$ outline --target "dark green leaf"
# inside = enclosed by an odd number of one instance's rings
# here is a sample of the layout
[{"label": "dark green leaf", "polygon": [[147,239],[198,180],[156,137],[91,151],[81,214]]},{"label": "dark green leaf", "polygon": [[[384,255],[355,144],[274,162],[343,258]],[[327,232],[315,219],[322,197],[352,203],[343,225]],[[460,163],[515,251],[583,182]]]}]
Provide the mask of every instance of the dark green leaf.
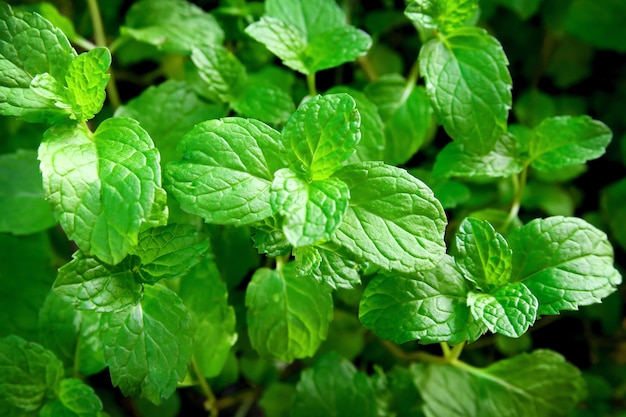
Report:
[{"label": "dark green leaf", "polygon": [[294,395],[295,389],[292,385],[281,383],[273,383],[263,393],[259,403],[266,417],[290,417],[291,405],[291,399]]},{"label": "dark green leaf", "polygon": [[626,224],[626,206],[623,201],[626,201],[626,178],[617,182],[611,184],[602,190],[601,197],[601,202],[602,210],[606,215],[612,235],[622,248],[626,250],[626,234],[623,229],[623,225]]},{"label": "dark green leaf", "polygon": [[79,379],[73,378],[69,378],[61,381],[60,387],[58,395],[59,399],[66,408],[80,417],[98,417],[103,407],[102,403],[92,388]]},{"label": "dark green leaf", "polygon": [[525,20],[536,14],[541,4],[542,0],[498,0],[500,4],[501,4],[517,13],[520,17]]},{"label": "dark green leaf", "polygon": [[606,49],[611,49],[620,52],[626,52],[626,45],[621,41],[626,35],[626,28],[622,23],[621,17],[626,13],[626,3],[620,0],[606,0],[602,1],[586,0],[573,0],[566,12],[564,23],[565,29],[572,34],[586,41],[599,48]]},{"label": "dark green leaf", "polygon": [[248,277],[251,270],[257,268],[260,263],[260,259],[258,251],[253,246],[250,227],[240,227],[216,225],[210,228],[210,234],[211,244],[214,256],[214,260],[228,288],[232,289],[238,286],[244,278]]}]

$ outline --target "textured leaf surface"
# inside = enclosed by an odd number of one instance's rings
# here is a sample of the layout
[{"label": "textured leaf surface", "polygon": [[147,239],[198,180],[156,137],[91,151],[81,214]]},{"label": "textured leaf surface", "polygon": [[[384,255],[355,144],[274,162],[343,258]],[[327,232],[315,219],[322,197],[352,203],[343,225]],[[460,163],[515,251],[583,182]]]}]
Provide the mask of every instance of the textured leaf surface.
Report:
[{"label": "textured leaf surface", "polygon": [[385,269],[410,273],[434,267],[440,261],[445,251],[443,236],[446,223],[446,217],[442,207],[429,188],[404,170],[379,163],[372,162],[348,165],[335,175],[349,186],[351,196],[350,205],[332,239],[359,258],[369,261]]},{"label": "textured leaf surface", "polygon": [[283,216],[282,228],[286,238],[295,247],[310,245],[323,240],[328,240],[339,225],[342,217],[347,208],[350,195],[347,185],[340,180],[333,178],[315,181],[308,183],[287,167],[276,172],[274,182],[272,183],[270,200],[273,210]]},{"label": "textured leaf surface", "polygon": [[49,22],[37,14],[25,12],[14,12],[4,1],[0,6],[0,114],[18,116],[29,121],[50,121],[61,119],[67,115],[66,110],[56,107],[53,100],[42,97],[29,87],[35,75],[46,73],[62,85],[67,70],[76,53],[63,33]]},{"label": "textured leaf surface", "polygon": [[295,106],[292,98],[286,91],[272,83],[257,80],[253,81],[248,80],[242,87],[238,89],[230,104],[236,112],[244,116],[260,120],[264,122],[276,125],[284,124],[295,111]]},{"label": "textured leaf surface", "polygon": [[401,343],[412,340],[419,340],[423,343],[433,343],[445,341],[455,344],[465,341],[474,341],[484,333],[486,327],[474,320],[466,303],[466,297],[471,288],[450,256],[446,255],[434,269],[419,273],[415,276],[395,276],[377,275],[368,285],[361,301],[359,309],[359,317],[364,326],[371,330],[379,337]]},{"label": "textured leaf surface", "polygon": [[189,315],[179,297],[169,289],[159,286],[146,286],[144,296],[140,303],[120,312],[103,314],[100,323],[105,360],[109,368],[113,385],[119,387],[125,396],[142,396],[157,404],[163,399],[169,397],[175,390],[178,382],[184,378],[187,366],[191,358],[193,333],[191,328]]},{"label": "textured leaf surface", "polygon": [[201,95],[213,99],[214,101],[229,102],[239,84],[244,81],[246,74],[245,68],[237,58],[229,51],[224,47],[217,45],[213,46],[206,46],[202,48],[193,48],[191,58],[197,70],[199,77],[204,83],[202,87]]},{"label": "textured leaf surface", "polygon": [[312,276],[319,282],[324,283],[335,289],[343,288],[350,289],[361,284],[359,272],[359,265],[353,261],[332,251],[316,247],[308,246],[294,250],[294,255],[296,259],[296,275],[300,274],[298,270],[298,264],[301,263],[299,257],[306,257],[299,250],[309,252],[313,252],[315,261],[310,265],[310,269],[301,274]]},{"label": "textured leaf surface", "polygon": [[65,408],[74,413],[80,417],[98,417],[104,406],[92,388],[79,379],[73,378],[69,378],[61,381],[59,392],[59,399]]},{"label": "textured leaf surface", "polygon": [[166,169],[166,177],[169,181],[169,189],[180,203],[183,210],[200,216],[210,223],[232,224],[239,225],[251,223],[264,219],[272,214],[270,203],[270,186],[273,179],[273,172],[283,167],[278,145],[279,133],[261,122],[239,118],[226,118],[218,120],[210,120],[199,124],[181,140],[180,148],[185,155],[182,161],[170,163]]},{"label": "textured leaf surface", "polygon": [[421,73],[426,77],[426,89],[438,118],[451,138],[465,145],[467,150],[480,154],[485,154],[492,150],[495,144],[506,131],[508,111],[512,104],[511,88],[513,84],[507,67],[508,61],[499,42],[482,29],[473,27],[465,27],[456,30],[447,37],[432,39],[422,47],[419,58]]},{"label": "textured leaf surface", "polygon": [[[414,376],[414,380],[425,403],[424,412],[427,417],[443,416],[456,417],[515,417],[566,416],[585,395],[584,382],[578,369],[566,362],[562,356],[554,352],[546,350],[537,350],[530,354],[522,354],[510,359],[500,361],[484,369],[463,368],[446,365],[416,365],[411,368]],[[440,387],[455,387],[455,396]]]},{"label": "textured leaf surface", "polygon": [[62,364],[52,352],[35,343],[26,341],[19,337],[11,335],[0,339],[0,384],[0,411],[4,416],[21,415],[36,412],[48,398],[53,397],[63,376],[64,369]]},{"label": "textured leaf surface", "polygon": [[513,253],[513,264],[512,281],[523,281],[539,301],[539,314],[557,314],[561,310],[575,310],[579,306],[595,303],[615,291],[616,287],[622,280],[620,273],[614,268],[613,249],[604,233],[581,219],[556,216],[543,219],[535,219],[512,233],[508,240]]},{"label": "textured leaf surface", "polygon": [[329,30],[310,40],[306,50],[306,61],[309,72],[314,73],[326,69],[337,67],[344,63],[353,61],[360,56],[365,55],[372,44],[372,39],[367,33],[353,26],[346,25]]},{"label": "textured leaf surface", "polygon": [[302,372],[300,380],[297,384],[292,404],[291,415],[295,417],[310,417],[319,416],[322,409],[325,416],[339,417],[352,415],[356,416],[371,417],[376,417],[376,399],[374,389],[370,380],[364,373],[357,371],[351,362],[334,352],[321,358],[316,364]]},{"label": "textured leaf surface", "polygon": [[305,0],[270,0],[265,2],[267,15],[278,19],[284,22],[289,22],[309,40],[331,29],[345,25],[345,17],[341,9],[334,0],[323,0],[312,2]]},{"label": "textured leaf surface", "polygon": [[64,230],[70,239],[75,241],[81,250],[111,264],[119,263],[136,243],[142,223],[151,219],[165,193],[161,186],[159,155],[148,134],[134,120],[122,118],[111,118],[102,122],[94,135],[77,122],[58,123],[46,131],[39,152],[45,192]]},{"label": "textured leaf surface", "polygon": [[360,139],[360,117],[354,100],[348,95],[343,93],[323,96],[318,95],[302,104],[285,125],[281,138],[281,146],[286,150],[290,164],[293,170],[299,173],[306,173],[308,177],[314,180],[326,179],[341,167],[345,162],[353,154]]},{"label": "textured leaf surface", "polygon": [[275,358],[288,363],[295,359],[312,356],[326,337],[333,312],[333,304],[329,289],[319,284],[310,277],[295,277],[292,265],[287,265],[280,271],[263,268],[257,270],[247,288],[246,295],[247,318],[249,334],[252,345],[261,355]]},{"label": "textured leaf surface", "polygon": [[529,146],[529,157],[533,168],[542,171],[547,171],[568,166],[580,164],[592,159],[596,159],[604,154],[606,146],[610,143],[612,136],[611,130],[603,123],[586,116],[561,116],[546,119],[534,129],[534,135]]},{"label": "textured leaf surface", "polygon": [[50,228],[56,223],[50,206],[45,199],[42,183],[41,174],[38,167],[37,154],[33,151],[19,150],[15,153],[0,155],[0,232],[9,232],[19,235],[29,234]]},{"label": "textured leaf surface", "polygon": [[72,112],[78,120],[88,120],[94,117],[101,109],[106,96],[105,89],[109,80],[110,75],[106,73],[111,63],[111,55],[108,49],[102,47],[98,47],[80,55],[73,60],[69,66],[65,79],[67,86],[67,96],[72,108]]},{"label": "textured leaf surface", "polygon": [[474,0],[413,0],[408,2],[405,14],[417,27],[430,30],[438,30],[444,33],[448,33],[459,27],[461,27],[474,16],[478,8],[478,2]]}]

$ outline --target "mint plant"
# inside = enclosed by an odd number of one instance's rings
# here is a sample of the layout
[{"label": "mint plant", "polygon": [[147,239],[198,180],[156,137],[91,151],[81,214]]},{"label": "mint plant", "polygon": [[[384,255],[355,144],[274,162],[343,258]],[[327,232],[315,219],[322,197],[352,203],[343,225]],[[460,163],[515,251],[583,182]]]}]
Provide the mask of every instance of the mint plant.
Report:
[{"label": "mint plant", "polygon": [[[199,409],[206,415],[332,416],[586,416],[585,411],[603,408],[610,416],[612,403],[595,394],[617,379],[604,368],[583,368],[549,346],[530,349],[542,326],[557,327],[563,317],[588,323],[599,317],[606,338],[619,334],[620,300],[615,296],[623,278],[614,260],[614,242],[624,248],[622,201],[626,190],[620,177],[597,193],[599,211],[585,213],[578,208],[585,196],[575,182],[614,146],[612,128],[576,107],[581,101],[540,92],[537,82],[548,73],[561,82],[582,76],[558,72],[558,53],[544,49],[527,91],[516,92],[518,79],[497,29],[498,12],[519,26],[532,16],[547,22],[546,36],[561,36],[567,42],[588,42],[587,47],[620,50],[584,11],[597,6],[575,0],[561,11],[538,1],[408,0],[404,8],[319,0],[220,1],[218,5],[182,0],[145,0],[107,3],[89,0],[72,13],[48,3],[29,5],[0,3],[0,118],[4,136],[0,155],[1,245],[0,414],[10,416],[183,415]],[[397,29],[409,34],[407,43],[388,38]]]}]

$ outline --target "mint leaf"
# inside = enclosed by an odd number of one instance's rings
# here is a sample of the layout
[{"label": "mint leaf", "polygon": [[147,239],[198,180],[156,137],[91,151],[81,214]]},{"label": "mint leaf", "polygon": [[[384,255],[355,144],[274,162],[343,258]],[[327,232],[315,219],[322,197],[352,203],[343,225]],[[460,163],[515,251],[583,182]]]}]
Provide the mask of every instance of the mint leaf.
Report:
[{"label": "mint leaf", "polygon": [[77,120],[88,120],[101,110],[106,95],[105,90],[110,77],[106,72],[111,64],[111,55],[108,49],[100,47],[79,55],[70,64],[65,79],[67,86],[67,93],[68,101],[71,105],[73,113]]},{"label": "mint leaf", "polygon": [[291,24],[309,39],[321,34],[328,30],[340,27],[345,24],[345,16],[341,9],[334,0],[323,0],[312,2],[305,0],[266,0],[265,5],[267,15],[280,20]]},{"label": "mint leaf", "polygon": [[272,257],[281,256],[288,254],[292,248],[291,244],[287,240],[283,231],[273,226],[267,225],[262,225],[253,229],[252,238],[254,242],[254,246],[258,251]]},{"label": "mint leaf", "polygon": [[283,217],[282,228],[286,238],[295,247],[310,245],[320,241],[328,240],[339,225],[348,205],[350,193],[346,184],[335,178],[319,180],[308,183],[287,167],[274,173],[275,177],[271,187],[270,203],[274,212],[279,214]]},{"label": "mint leaf", "polygon": [[626,250],[626,234],[622,230],[622,226],[626,220],[626,206],[621,202],[626,201],[626,178],[613,183],[601,190],[601,209],[608,219],[608,224],[613,237],[622,248]]},{"label": "mint leaf", "polygon": [[318,247],[310,246],[295,248],[293,252],[295,258],[296,276],[302,276],[309,275],[316,279],[319,283],[324,283],[335,289],[343,288],[347,289],[351,289],[362,283],[359,274],[359,265],[351,260],[332,251]]},{"label": "mint leaf", "polygon": [[[443,365],[415,365],[411,367],[415,382],[425,403],[423,410],[426,416],[474,417],[491,417],[509,415],[519,417],[554,416],[563,416],[568,414],[585,395],[584,382],[579,370],[569,363],[559,354],[548,350],[538,350],[528,354],[521,354],[513,358],[500,361],[484,369]],[[455,386],[455,395],[451,395],[440,387]]]},{"label": "mint leaf", "polygon": [[237,113],[244,116],[261,120],[261,121],[275,125],[284,124],[295,111],[295,107],[292,97],[280,87],[270,82],[257,81],[252,81],[249,79],[235,92],[235,96],[231,98],[230,104]]},{"label": "mint leaf", "polygon": [[311,417],[319,415],[320,410],[324,410],[324,415],[336,417],[352,415],[367,417],[376,417],[376,399],[373,386],[367,375],[359,371],[346,359],[335,352],[324,356],[312,367],[302,372],[300,379],[296,386],[295,394],[292,402],[291,413],[292,417]]},{"label": "mint leaf", "polygon": [[270,186],[273,179],[273,172],[284,166],[279,153],[279,133],[262,122],[232,117],[216,120],[210,120],[199,124],[181,139],[180,148],[184,154],[183,160],[170,163],[166,168],[166,177],[169,183],[168,188],[180,203],[183,210],[200,216],[210,223],[232,224],[239,225],[253,223],[272,215],[270,203]]},{"label": "mint leaf", "polygon": [[89,416],[98,417],[103,408],[103,404],[92,388],[79,379],[73,378],[69,378],[61,381],[58,397],[65,408],[76,415],[82,417],[87,417]]},{"label": "mint leaf", "polygon": [[538,302],[536,298],[526,286],[522,283],[516,283],[500,288],[491,294],[483,293],[469,292],[467,302],[475,319],[481,321],[491,332],[501,334],[510,337],[521,337],[535,321],[537,317]]},{"label": "mint leaf", "polygon": [[343,93],[323,96],[316,96],[302,104],[289,120],[283,130],[281,138],[281,146],[286,150],[290,165],[294,171],[306,174],[311,180],[322,180],[328,178],[344,164],[354,152],[360,138],[360,116],[357,110],[355,101],[348,95]]},{"label": "mint leaf", "polygon": [[437,30],[445,34],[465,25],[474,15],[478,8],[478,2],[475,0],[412,0],[407,2],[405,14],[419,29]]},{"label": "mint leaf", "polygon": [[372,40],[368,34],[361,30],[353,26],[347,26],[338,27],[324,32],[310,40],[306,50],[306,61],[309,73],[314,73],[323,70],[337,67],[347,62],[351,62],[365,54],[372,44]]},{"label": "mint leaf", "polygon": [[181,279],[179,294],[190,314],[194,330],[193,345],[193,356],[204,377],[211,378],[219,375],[225,364],[232,346],[237,340],[235,311],[228,303],[228,293],[225,284],[221,281],[219,272],[213,262],[206,258]]},{"label": "mint leaf", "polygon": [[36,75],[47,73],[60,85],[64,85],[64,78],[72,61],[76,57],[76,53],[63,33],[49,22],[36,13],[20,12],[13,12],[10,6],[2,2],[0,8],[0,114],[14,116],[33,122],[55,121],[67,116],[66,110],[56,107],[53,100],[41,96],[31,89],[30,85]]},{"label": "mint leaf", "polygon": [[156,46],[159,50],[168,53],[190,54],[193,47],[222,44],[224,37],[224,33],[214,17],[193,4],[182,0],[141,0],[133,4],[126,15],[124,26],[120,27],[120,32],[127,37]]},{"label": "mint leaf", "polygon": [[619,17],[626,13],[626,5],[622,2],[618,0],[611,0],[598,3],[591,0],[573,0],[569,6],[565,14],[564,23],[565,30],[578,38],[582,39],[599,48],[614,50],[620,52],[626,52],[626,46],[619,40],[626,36],[626,31],[621,22]]},{"label": "mint leaf", "polygon": [[195,90],[203,96],[215,101],[228,103],[238,85],[244,81],[246,77],[246,69],[232,53],[222,46],[216,45],[212,45],[201,48],[192,48],[191,59],[195,66],[199,77],[204,83]]},{"label": "mint leaf", "polygon": [[466,217],[462,222],[455,236],[454,245],[454,255],[456,263],[470,281],[474,282],[479,289],[486,292],[490,292],[507,284],[510,280],[512,267],[512,253],[507,242],[503,236],[495,230],[489,222],[470,217]]},{"label": "mint leaf", "polygon": [[63,365],[52,352],[33,342],[28,342],[17,336],[12,335],[0,339],[0,384],[0,413],[5,416],[22,415],[31,415],[37,411],[47,399],[54,397],[63,376]]},{"label": "mint leaf", "polygon": [[159,155],[147,133],[134,120],[122,118],[111,118],[102,122],[94,134],[81,124],[72,121],[56,124],[46,131],[39,151],[45,194],[52,204],[56,215],[69,238],[75,241],[80,249],[87,254],[96,256],[104,262],[111,264],[119,263],[136,243],[142,223],[153,219],[155,212],[161,209],[160,203],[165,193],[161,187]]},{"label": "mint leaf", "polygon": [[421,49],[419,59],[421,72],[426,79],[426,90],[438,118],[451,138],[464,145],[467,150],[479,154],[485,154],[492,150],[495,144],[506,131],[508,112],[512,104],[511,88],[512,84],[511,77],[507,69],[508,61],[499,42],[482,29],[473,27],[463,27],[454,31],[447,36],[430,40]]},{"label": "mint leaf", "polygon": [[129,258],[114,266],[102,262],[95,258],[87,256],[82,251],[77,251],[70,262],[60,268],[53,287],[55,293],[67,302],[73,304],[77,309],[86,310],[93,310],[97,312],[105,312],[118,311],[132,305],[136,304],[142,296],[142,285],[136,280],[132,271],[134,262]]},{"label": "mint leaf", "polygon": [[342,246],[358,258],[371,262],[387,270],[410,273],[434,267],[441,259],[446,251],[442,236],[447,222],[443,209],[428,187],[402,169],[375,162],[348,165],[334,175],[347,184],[350,190],[350,205],[331,240]]},{"label": "mint leaf", "polygon": [[256,271],[246,291],[247,322],[250,340],[254,348],[261,356],[272,357],[288,363],[295,359],[312,356],[327,335],[329,323],[332,319],[333,305],[329,289],[315,282],[311,277],[296,278],[292,264],[287,264],[280,270],[261,268]]},{"label": "mint leaf", "polygon": [[137,246],[130,251],[141,259],[141,265],[137,271],[138,276],[146,283],[153,284],[162,279],[174,278],[182,276],[198,263],[209,249],[209,239],[199,234],[195,227],[188,225],[169,224],[171,225],[152,228],[140,234]]},{"label": "mint leaf", "polygon": [[411,276],[405,275],[390,276],[379,274],[368,284],[359,307],[359,317],[363,325],[374,332],[379,337],[401,343],[416,339],[425,344],[445,341],[453,345],[465,341],[472,342],[479,338],[486,330],[484,326],[473,318],[466,303],[466,297],[471,288],[450,256],[446,255],[433,269]]},{"label": "mint leaf", "polygon": [[545,119],[534,129],[534,134],[529,145],[529,157],[532,167],[540,171],[547,171],[568,166],[580,164],[592,159],[596,159],[605,153],[606,146],[611,142],[612,132],[604,123],[592,119],[588,116],[559,116]]},{"label": "mint leaf", "polygon": [[175,390],[178,382],[184,378],[187,366],[191,359],[193,334],[190,324],[190,317],[179,297],[172,290],[159,286],[146,286],[143,298],[140,303],[120,312],[103,314],[100,321],[101,335],[106,363],[109,368],[113,385],[119,387],[125,396],[141,396],[157,404],[163,399],[169,397]]},{"label": "mint leaf", "polygon": [[42,183],[41,174],[38,167],[37,155],[35,151],[18,150],[16,153],[0,155],[0,232],[8,232],[18,235],[23,235],[38,232],[54,226],[56,222],[49,204],[45,199]]},{"label": "mint leaf", "polygon": [[509,238],[509,243],[513,253],[512,281],[522,281],[538,299],[539,305],[538,314],[557,314],[561,310],[576,310],[578,306],[592,304],[615,291],[616,287],[622,280],[621,275],[613,266],[613,249],[604,233],[581,219],[557,216],[544,219],[535,219],[512,233]]}]

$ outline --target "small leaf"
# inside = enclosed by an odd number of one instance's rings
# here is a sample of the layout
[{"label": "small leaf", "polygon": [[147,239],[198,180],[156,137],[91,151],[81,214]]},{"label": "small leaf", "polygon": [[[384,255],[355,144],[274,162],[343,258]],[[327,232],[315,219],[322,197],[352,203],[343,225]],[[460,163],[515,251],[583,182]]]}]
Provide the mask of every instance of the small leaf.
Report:
[{"label": "small leaf", "polygon": [[512,233],[508,240],[513,253],[513,262],[512,281],[522,281],[539,301],[538,314],[557,314],[561,310],[576,310],[578,306],[593,304],[615,291],[622,278],[619,272],[613,266],[613,249],[604,233],[581,219],[557,216],[544,219],[535,219]]},{"label": "small leaf", "polygon": [[469,292],[467,302],[475,319],[481,321],[491,332],[500,334],[511,337],[521,337],[535,321],[537,317],[538,300],[523,283],[517,283],[501,287],[492,294]]},{"label": "small leaf", "polygon": [[103,314],[100,323],[105,360],[109,368],[113,385],[119,387],[125,396],[141,396],[157,404],[163,399],[168,397],[175,391],[178,382],[184,378],[187,366],[191,359],[193,334],[190,323],[190,317],[179,297],[169,289],[159,286],[146,286],[144,296],[140,303],[120,312]]},{"label": "small leaf", "polygon": [[201,48],[194,47],[192,50],[191,59],[195,66],[199,76],[203,83],[202,85],[197,87],[196,91],[201,95],[215,101],[227,103],[230,102],[233,93],[237,88],[246,78],[246,72],[245,68],[237,58],[229,51],[225,47],[214,45]]},{"label": "small leaf", "polygon": [[430,30],[438,30],[443,33],[451,32],[455,29],[462,27],[473,17],[478,8],[478,0],[410,0],[404,13],[417,27]]},{"label": "small leaf", "polygon": [[81,417],[98,417],[103,408],[103,404],[92,388],[80,380],[75,378],[69,378],[61,381],[59,392],[59,399],[65,408],[70,411]]},{"label": "small leaf", "polygon": [[347,184],[350,189],[350,205],[334,235],[332,241],[342,246],[358,258],[369,261],[387,270],[410,273],[432,268],[440,261],[446,251],[443,236],[447,221],[443,209],[428,187],[402,169],[374,162],[348,165],[334,175]]},{"label": "small leaf", "polygon": [[328,240],[339,225],[348,205],[350,194],[347,185],[337,178],[329,178],[308,183],[287,167],[276,172],[274,181],[271,187],[270,203],[274,212],[280,214],[283,218],[282,228],[286,238],[295,247],[310,245],[322,241]]},{"label": "small leaf", "polygon": [[359,273],[360,266],[355,262],[330,250],[325,249],[318,247],[304,247],[294,249],[294,255],[296,259],[296,275],[299,275],[298,266],[299,257],[303,254],[298,250],[303,250],[314,251],[317,262],[305,274],[311,276],[321,283],[325,283],[335,290],[340,288],[351,289],[361,284],[361,279]]},{"label": "small leaf", "polygon": [[311,277],[295,277],[292,264],[288,264],[279,271],[261,268],[256,271],[246,291],[247,320],[250,340],[253,347],[261,356],[275,358],[288,363],[295,359],[309,357],[314,354],[322,341],[326,338],[329,324],[332,319],[333,305],[329,289],[315,282]]},{"label": "small leaf", "polygon": [[452,344],[457,344],[464,341],[472,342],[479,338],[487,329],[473,318],[466,303],[466,297],[471,288],[450,256],[446,255],[435,268],[425,272],[420,272],[413,276],[389,276],[378,274],[367,286],[359,307],[359,317],[364,326],[373,331],[377,336],[400,343],[416,339],[425,344],[445,341]]},{"label": "small leaf", "polygon": [[256,222],[270,216],[272,212],[270,204],[270,186],[273,179],[273,172],[284,166],[278,148],[279,133],[261,122],[250,119],[232,117],[218,120],[209,120],[199,124],[181,139],[180,148],[184,154],[183,160],[170,163],[166,168],[166,177],[169,183],[168,188],[180,203],[183,210],[200,216],[210,223],[242,225]]},{"label": "small leaf", "polygon": [[355,101],[348,95],[344,93],[323,96],[317,96],[303,103],[289,120],[282,131],[281,145],[286,151],[292,169],[299,173],[305,173],[311,180],[319,180],[328,178],[344,164],[354,152],[360,138],[360,116],[357,110]]},{"label": "small leaf", "polygon": [[295,111],[295,107],[292,97],[282,89],[274,84],[257,80],[253,81],[249,80],[236,91],[230,103],[233,109],[240,115],[257,119],[275,125],[284,124]]},{"label": "small leaf", "polygon": [[422,47],[419,58],[421,73],[426,77],[426,91],[431,100],[437,117],[451,138],[464,145],[467,150],[479,154],[485,154],[491,151],[496,143],[506,131],[508,112],[512,104],[511,88],[513,84],[507,67],[508,61],[499,42],[483,29],[474,27],[464,27],[456,30],[446,37],[432,39]]},{"label": "small leaf", "polygon": [[105,89],[109,80],[110,75],[106,73],[111,63],[111,55],[108,49],[102,47],[98,47],[80,55],[73,60],[69,66],[65,79],[67,86],[67,96],[72,108],[72,112],[77,120],[88,120],[94,117],[101,109],[106,96]]},{"label": "small leaf", "polygon": [[292,249],[291,245],[287,240],[283,231],[274,227],[263,225],[254,229],[252,237],[254,243],[254,247],[260,252],[272,257],[282,256],[288,254]]},{"label": "small leaf", "polygon": [[353,26],[346,25],[329,30],[311,39],[306,49],[306,61],[309,73],[315,73],[319,71],[332,68],[337,67],[347,62],[353,62],[360,56],[364,56],[372,44],[372,39],[367,33]]}]

